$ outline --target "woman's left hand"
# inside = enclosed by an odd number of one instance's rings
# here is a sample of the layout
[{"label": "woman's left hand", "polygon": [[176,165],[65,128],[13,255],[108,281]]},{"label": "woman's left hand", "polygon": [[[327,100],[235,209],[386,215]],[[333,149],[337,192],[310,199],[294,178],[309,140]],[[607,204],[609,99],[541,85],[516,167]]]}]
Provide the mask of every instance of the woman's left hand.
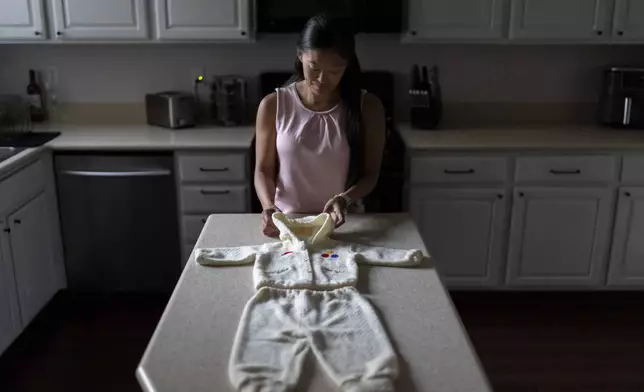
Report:
[{"label": "woman's left hand", "polygon": [[347,203],[345,199],[339,196],[335,196],[327,202],[324,208],[323,212],[329,213],[335,224],[336,228],[344,224],[346,220]]}]

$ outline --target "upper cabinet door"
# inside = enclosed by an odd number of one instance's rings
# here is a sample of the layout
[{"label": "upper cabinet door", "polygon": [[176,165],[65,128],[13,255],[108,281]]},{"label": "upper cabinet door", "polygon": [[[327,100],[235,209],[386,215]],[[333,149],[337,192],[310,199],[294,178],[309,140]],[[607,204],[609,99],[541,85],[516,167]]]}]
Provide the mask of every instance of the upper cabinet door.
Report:
[{"label": "upper cabinet door", "polygon": [[47,38],[44,29],[42,0],[0,0],[0,39],[42,39]]},{"label": "upper cabinet door", "polygon": [[248,40],[250,36],[250,21],[249,0],[156,0],[157,33],[159,39],[190,40]]},{"label": "upper cabinet door", "polygon": [[612,39],[620,41],[640,41],[644,40],[644,1],[640,0],[616,0],[615,7],[613,29],[613,34]]},{"label": "upper cabinet door", "polygon": [[607,40],[610,36],[611,13],[613,8],[613,0],[513,0],[511,9],[510,32],[510,39],[567,39],[597,41]]},{"label": "upper cabinet door", "polygon": [[59,39],[107,39],[145,39],[149,37],[147,4],[145,0],[52,0],[52,7],[55,36]]},{"label": "upper cabinet door", "polygon": [[502,38],[504,34],[503,29],[506,10],[505,0],[409,0],[409,29],[408,34],[412,39],[416,37],[424,39],[448,39],[481,40]]}]

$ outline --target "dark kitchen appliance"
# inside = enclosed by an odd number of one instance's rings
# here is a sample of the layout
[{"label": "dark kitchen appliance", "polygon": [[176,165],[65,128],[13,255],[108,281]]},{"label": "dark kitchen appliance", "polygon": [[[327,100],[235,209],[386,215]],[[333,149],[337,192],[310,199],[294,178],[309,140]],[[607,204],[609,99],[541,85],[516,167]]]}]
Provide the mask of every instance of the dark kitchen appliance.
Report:
[{"label": "dark kitchen appliance", "polygon": [[167,91],[145,95],[146,116],[148,124],[173,129],[192,127],[196,126],[197,112],[197,102],[194,94],[186,92],[174,91]]},{"label": "dark kitchen appliance", "polygon": [[426,66],[422,66],[422,76],[421,71],[418,65],[413,65],[411,73],[411,83],[409,91],[412,105],[410,115],[411,123],[414,128],[430,130],[437,128],[442,118],[442,97],[437,66],[433,65],[429,72]]},{"label": "dark kitchen appliance", "polygon": [[628,128],[644,128],[644,68],[618,67],[611,67],[605,70],[603,87],[600,102],[600,120],[603,124],[615,127]]},{"label": "dark kitchen appliance", "polygon": [[246,83],[244,79],[238,76],[219,76],[214,78],[211,88],[211,97],[213,118],[219,125],[228,126],[235,126],[247,123],[247,98]]},{"label": "dark kitchen appliance", "polygon": [[177,203],[173,171],[174,161],[171,154],[103,154],[68,153],[55,155],[58,192],[69,290],[87,292],[171,292],[179,277],[181,260],[177,216]]},{"label": "dark kitchen appliance", "polygon": [[330,0],[326,1],[308,0],[262,0],[257,2],[257,19],[258,33],[287,33],[300,32],[309,18],[317,14],[326,13],[342,20],[357,33],[396,33],[402,31],[403,11],[403,1],[387,0]]},{"label": "dark kitchen appliance", "polygon": [[[367,71],[362,74],[362,84],[363,88],[379,97],[385,109],[386,123],[386,140],[379,180],[375,189],[368,197],[363,200],[366,212],[403,212],[403,197],[405,150],[404,142],[395,127],[393,118],[394,104],[394,79],[392,73],[385,71]],[[268,72],[260,75],[260,96],[264,97],[286,83],[292,74],[288,72]],[[261,212],[261,206],[253,187],[252,192],[252,204],[253,212]],[[254,140],[251,151],[252,163],[254,169],[255,157],[255,143]]]}]

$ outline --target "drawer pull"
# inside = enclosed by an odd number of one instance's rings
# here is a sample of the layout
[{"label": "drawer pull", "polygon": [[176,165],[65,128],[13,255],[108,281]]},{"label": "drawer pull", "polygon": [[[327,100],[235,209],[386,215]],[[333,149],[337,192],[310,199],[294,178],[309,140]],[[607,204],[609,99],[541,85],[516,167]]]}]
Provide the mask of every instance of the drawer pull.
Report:
[{"label": "drawer pull", "polygon": [[201,167],[198,169],[202,172],[225,172],[229,171],[229,169],[228,167],[218,168],[207,168]]},{"label": "drawer pull", "polygon": [[574,170],[559,170],[551,169],[550,172],[555,175],[572,175],[579,174],[582,172],[578,169]]},{"label": "drawer pull", "polygon": [[444,172],[446,174],[472,174],[476,171],[474,169],[470,168],[471,169],[463,170],[455,170],[445,169]]},{"label": "drawer pull", "polygon": [[201,189],[200,192],[203,195],[225,195],[230,194],[230,191],[228,190],[209,190]]}]

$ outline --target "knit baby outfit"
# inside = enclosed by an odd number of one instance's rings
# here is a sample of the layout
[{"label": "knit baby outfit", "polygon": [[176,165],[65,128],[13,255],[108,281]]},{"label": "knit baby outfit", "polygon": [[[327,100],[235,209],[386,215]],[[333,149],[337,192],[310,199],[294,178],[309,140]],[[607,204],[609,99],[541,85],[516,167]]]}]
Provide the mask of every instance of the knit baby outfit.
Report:
[{"label": "knit baby outfit", "polygon": [[375,265],[406,266],[417,265],[423,257],[421,250],[403,250],[343,243],[331,239],[327,236],[333,231],[334,223],[328,214],[324,213],[314,217],[291,219],[281,213],[274,213],[273,220],[280,232],[280,242],[270,243],[254,246],[245,246],[233,248],[196,249],[197,260],[200,265],[226,265],[254,263],[253,276],[256,290],[263,287],[325,290],[347,286],[355,286],[357,279],[357,261]]},{"label": "knit baby outfit", "polygon": [[343,391],[360,392],[393,392],[393,380],[397,377],[398,367],[396,355],[376,314],[369,303],[354,287],[357,280],[357,261],[376,265],[409,266],[419,264],[423,257],[421,250],[403,250],[341,243],[328,237],[335,225],[328,214],[294,219],[277,212],[272,219],[280,231],[281,242],[232,248],[204,248],[196,250],[197,263],[204,265],[229,265],[254,263],[253,276],[257,292],[245,306],[233,345],[229,366],[229,376],[232,384],[238,391],[269,392],[291,391],[296,385],[303,361],[308,352],[312,351],[328,375]]}]

